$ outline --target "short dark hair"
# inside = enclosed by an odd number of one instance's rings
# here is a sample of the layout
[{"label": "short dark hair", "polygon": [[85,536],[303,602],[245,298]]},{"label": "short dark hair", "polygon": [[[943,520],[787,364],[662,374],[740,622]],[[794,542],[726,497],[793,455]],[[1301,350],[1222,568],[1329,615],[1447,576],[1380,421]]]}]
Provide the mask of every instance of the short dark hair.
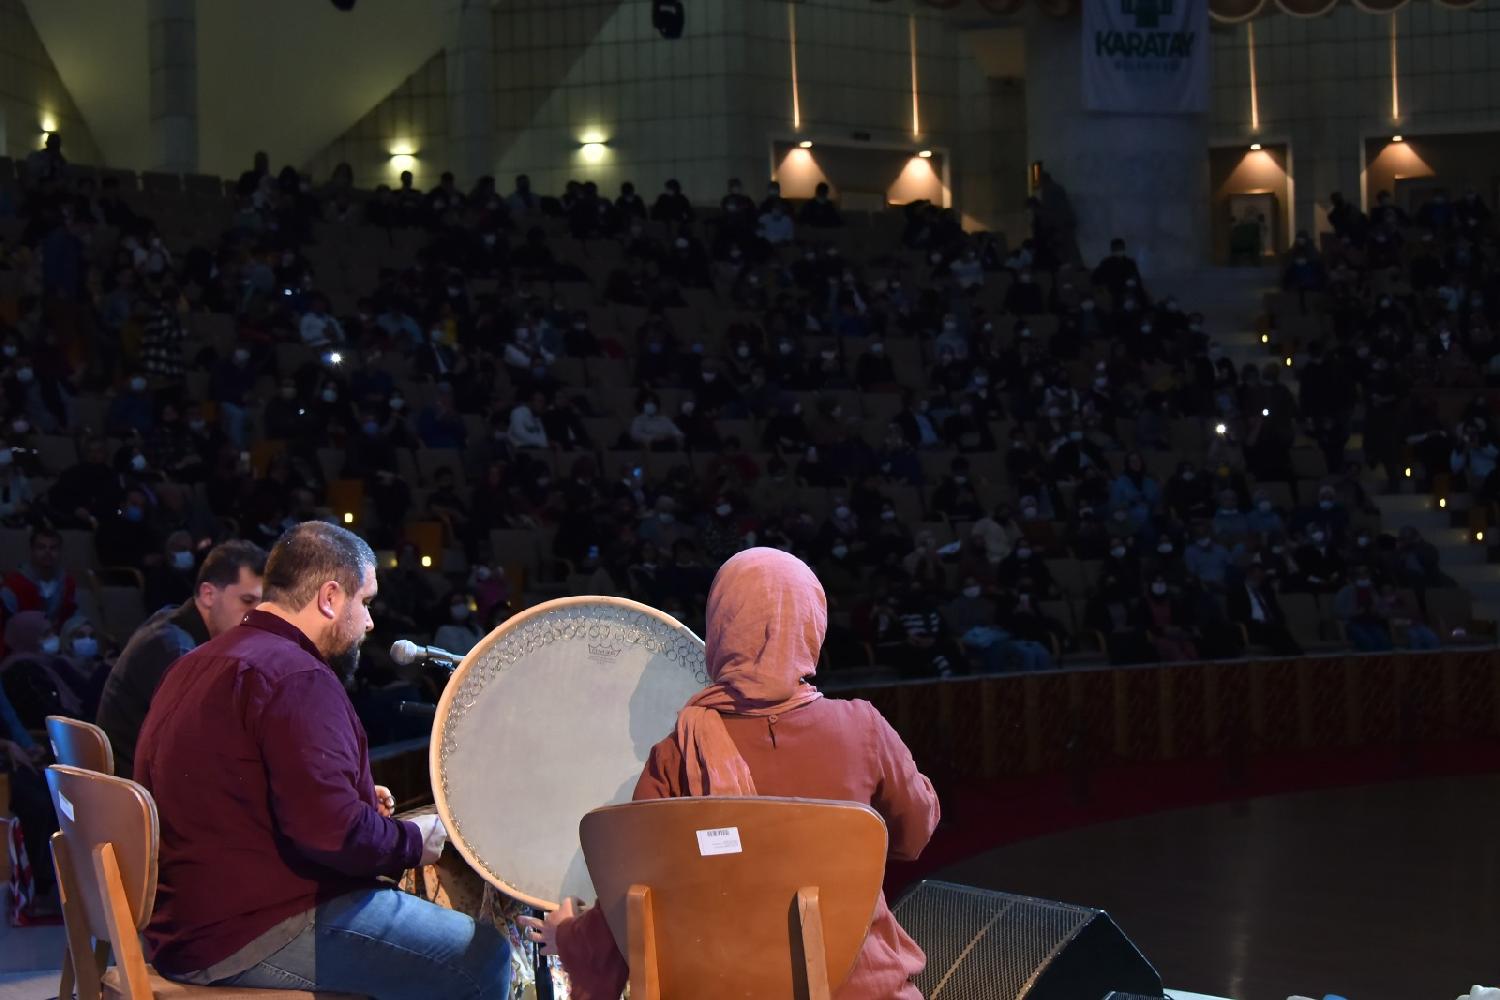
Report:
[{"label": "short dark hair", "polygon": [[249,569],[255,576],[264,576],[268,556],[264,549],[252,542],[244,540],[230,540],[213,547],[205,558],[199,570],[196,582],[197,587],[208,583],[217,588],[223,588],[238,582],[241,568]]},{"label": "short dark hair", "polygon": [[346,529],[321,521],[306,521],[293,526],[284,533],[272,548],[266,564],[264,578],[264,599],[298,611],[312,600],[323,583],[332,580],[352,596],[360,589],[366,569],[374,570],[376,561],[373,551],[363,539]]},{"label": "short dark hair", "polygon": [[50,526],[45,525],[41,525],[34,528],[30,535],[28,545],[33,548],[39,540],[49,539],[62,543],[63,537],[60,531]]}]

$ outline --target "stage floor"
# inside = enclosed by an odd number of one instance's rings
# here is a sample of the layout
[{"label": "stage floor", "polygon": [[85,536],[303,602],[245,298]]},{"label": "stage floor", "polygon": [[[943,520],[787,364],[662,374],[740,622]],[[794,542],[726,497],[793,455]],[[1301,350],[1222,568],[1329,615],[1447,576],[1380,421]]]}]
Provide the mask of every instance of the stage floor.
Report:
[{"label": "stage floor", "polygon": [[950,866],[934,878],[1105,908],[1161,972],[1165,982],[1236,1000],[1284,1000],[1295,993],[1316,998],[1332,992],[1356,1000],[1453,1000],[1474,985],[1500,983],[1500,775],[1425,779],[1279,796],[1160,813],[1015,843]]}]

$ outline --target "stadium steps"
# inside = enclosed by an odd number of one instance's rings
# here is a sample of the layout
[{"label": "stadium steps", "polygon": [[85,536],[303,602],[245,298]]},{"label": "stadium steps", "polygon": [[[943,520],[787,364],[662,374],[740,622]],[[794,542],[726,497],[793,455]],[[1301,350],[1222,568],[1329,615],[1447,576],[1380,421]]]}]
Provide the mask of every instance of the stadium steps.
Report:
[{"label": "stadium steps", "polygon": [[1428,494],[1383,494],[1374,497],[1388,532],[1410,525],[1437,548],[1442,570],[1470,594],[1476,619],[1500,621],[1500,565],[1488,562],[1488,546],[1474,543],[1468,528],[1455,525],[1453,511],[1438,508]]},{"label": "stadium steps", "polygon": [[1238,368],[1247,363],[1262,363],[1270,358],[1260,340],[1259,320],[1265,309],[1265,293],[1276,290],[1275,268],[1205,267],[1162,277],[1159,282],[1162,292],[1175,295],[1185,310],[1202,312],[1206,329]]}]

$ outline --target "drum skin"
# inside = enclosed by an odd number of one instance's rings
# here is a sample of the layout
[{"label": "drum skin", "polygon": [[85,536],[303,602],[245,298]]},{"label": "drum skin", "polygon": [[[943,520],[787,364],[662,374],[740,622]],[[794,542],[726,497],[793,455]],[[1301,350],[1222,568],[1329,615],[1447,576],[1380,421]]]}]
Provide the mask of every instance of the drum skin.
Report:
[{"label": "drum skin", "polygon": [[579,843],[578,822],[594,807],[628,801],[652,746],[673,731],[678,709],[708,682],[702,639],[658,609],[621,598],[594,596],[555,599],[518,613],[478,643],[456,668],[437,706],[429,752],[431,780],[437,810],[456,848],[477,873],[506,893],[537,908],[551,909],[569,895],[591,900],[594,895]]}]

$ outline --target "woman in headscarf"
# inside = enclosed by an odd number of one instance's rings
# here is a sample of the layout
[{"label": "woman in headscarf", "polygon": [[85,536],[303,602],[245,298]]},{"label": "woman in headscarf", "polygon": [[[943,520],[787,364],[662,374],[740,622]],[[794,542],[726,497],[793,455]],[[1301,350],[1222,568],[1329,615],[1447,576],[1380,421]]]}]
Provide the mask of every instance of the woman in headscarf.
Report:
[{"label": "woman in headscarf", "polygon": [[[693,697],[679,713],[675,732],[654,746],[633,794],[635,801],[683,796],[781,796],[853,801],[870,805],[886,820],[891,858],[913,860],[926,845],[939,817],[938,798],[897,734],[869,702],[827,699],[807,681],[815,672],[827,626],[826,596],[814,573],[797,558],[775,549],[753,548],[731,557],[716,575],[707,603],[706,662],[712,683]],[[628,966],[617,949],[601,910],[568,899],[544,921],[526,920],[532,938],[562,957],[574,1000],[618,999],[628,979]],[[893,918],[881,894],[858,960],[848,978],[833,994],[839,1000],[919,1000],[921,994],[909,980],[926,965],[922,951]]]}]

